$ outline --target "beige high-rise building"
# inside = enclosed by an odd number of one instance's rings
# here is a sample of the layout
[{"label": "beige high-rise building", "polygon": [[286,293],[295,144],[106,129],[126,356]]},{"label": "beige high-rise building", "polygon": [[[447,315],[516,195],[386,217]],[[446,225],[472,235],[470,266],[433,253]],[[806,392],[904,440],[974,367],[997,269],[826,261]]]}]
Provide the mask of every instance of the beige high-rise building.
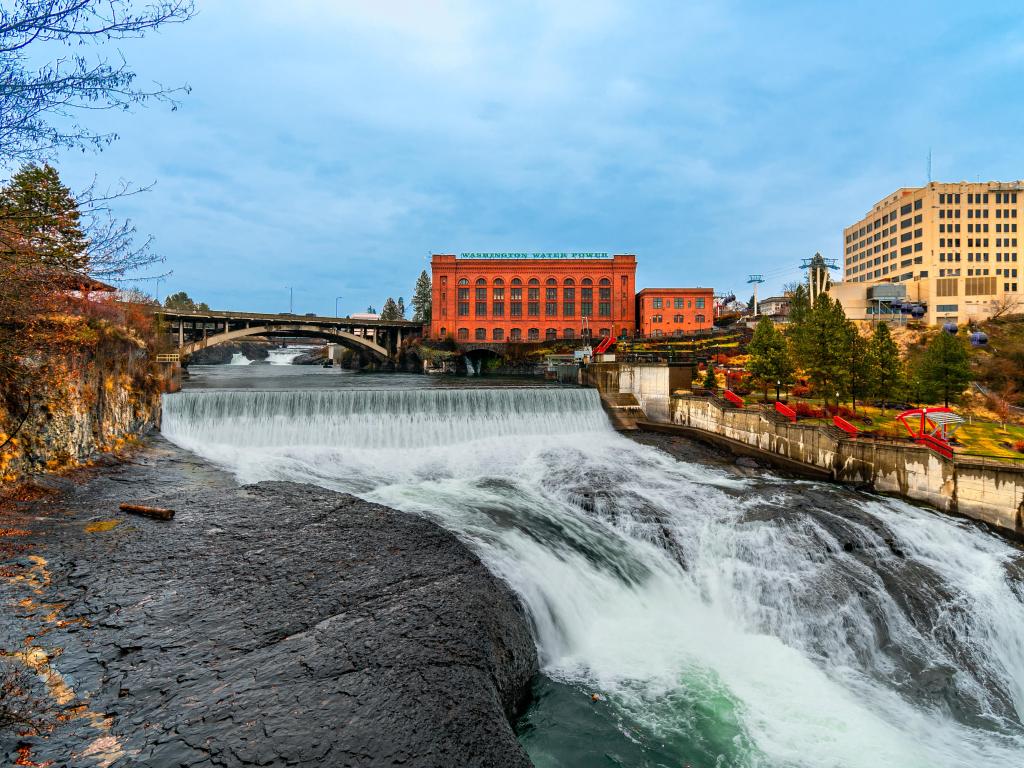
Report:
[{"label": "beige high-rise building", "polygon": [[[844,286],[838,292],[850,318],[862,313],[867,320],[888,313],[888,305],[871,297],[888,291],[871,291],[871,284],[894,283],[905,286],[907,299],[926,308],[924,319],[931,324],[952,320],[960,324],[982,320],[1001,310],[1024,312],[1024,267],[1021,226],[1024,222],[1024,181],[971,183],[930,183],[925,187],[903,188],[877,202],[866,216],[843,231]],[[862,292],[852,284],[867,283]]]}]

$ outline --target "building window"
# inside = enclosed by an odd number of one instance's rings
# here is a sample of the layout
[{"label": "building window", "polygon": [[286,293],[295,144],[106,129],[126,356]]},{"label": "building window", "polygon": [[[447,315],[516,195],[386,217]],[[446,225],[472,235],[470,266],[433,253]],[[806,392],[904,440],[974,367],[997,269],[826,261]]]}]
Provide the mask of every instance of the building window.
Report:
[{"label": "building window", "polygon": [[510,301],[510,316],[514,318],[522,318],[522,301]]},{"label": "building window", "polygon": [[493,341],[504,341],[504,328],[494,328],[492,332],[492,337]]},{"label": "building window", "polygon": [[652,298],[652,309],[661,309],[663,303],[661,298]]},{"label": "building window", "polygon": [[705,308],[705,298],[697,298],[695,301],[695,306],[697,309],[701,309]]},{"label": "building window", "polygon": [[457,338],[461,340],[468,340],[469,333],[467,328],[459,328],[457,331]]},{"label": "building window", "polygon": [[599,302],[598,309],[598,316],[603,318],[607,318],[611,316],[610,307],[610,301],[603,300]]},{"label": "building window", "polygon": [[510,341],[517,342],[521,341],[522,336],[521,329],[517,328],[510,329],[510,335],[509,337]]},{"label": "building window", "polygon": [[575,317],[575,306],[574,302],[568,301],[564,301],[562,307],[563,305],[563,310],[562,314],[563,318],[570,318]]},{"label": "building window", "polygon": [[467,287],[461,287],[457,289],[458,297],[458,306],[457,310],[459,316],[469,316],[469,293],[470,289]]},{"label": "building window", "polygon": [[557,339],[557,330],[553,328],[548,328],[545,333],[545,337],[548,341]]},{"label": "building window", "polygon": [[563,332],[563,338],[568,339],[573,339],[575,335],[574,329],[570,328],[565,328]]},{"label": "building window", "polygon": [[528,331],[528,341],[539,341],[539,328],[529,328]]},{"label": "building window", "polygon": [[701,324],[705,322],[705,317],[703,314],[700,314],[696,315],[695,320],[697,324]]},{"label": "building window", "polygon": [[493,300],[499,301],[504,300],[504,287],[494,287],[492,290],[492,296]]},{"label": "building window", "polygon": [[676,323],[684,323],[685,319],[684,315],[680,314],[676,314],[673,318],[673,322]]},{"label": "building window", "polygon": [[610,329],[608,328],[601,328],[599,331],[599,336],[603,338],[609,337],[610,333]]},{"label": "building window", "polygon": [[440,333],[440,337],[443,338],[447,336],[447,330],[445,327],[441,327],[439,333]]},{"label": "building window", "polygon": [[515,301],[522,301],[522,288],[516,286],[513,280],[513,286],[510,288],[509,295],[510,300]]},{"label": "building window", "polygon": [[673,307],[676,309],[684,309],[684,298],[675,298],[673,301]]},{"label": "building window", "polygon": [[497,318],[504,318],[504,302],[499,302],[497,301],[492,304],[492,317]]},{"label": "building window", "polygon": [[528,316],[531,317],[539,317],[539,301],[530,301],[527,306]]},{"label": "building window", "polygon": [[485,341],[487,337],[485,328],[475,328],[475,339],[478,340]]},{"label": "building window", "polygon": [[487,305],[486,301],[477,301],[475,305],[475,316],[479,318],[486,317],[487,311]]}]

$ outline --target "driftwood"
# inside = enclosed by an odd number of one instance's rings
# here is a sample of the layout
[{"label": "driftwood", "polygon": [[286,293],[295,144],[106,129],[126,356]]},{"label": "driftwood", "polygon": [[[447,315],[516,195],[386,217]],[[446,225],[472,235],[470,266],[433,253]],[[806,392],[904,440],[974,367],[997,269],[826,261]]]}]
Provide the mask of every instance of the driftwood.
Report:
[{"label": "driftwood", "polygon": [[129,503],[120,503],[120,510],[122,511],[162,520],[172,520],[175,514],[173,510]]}]

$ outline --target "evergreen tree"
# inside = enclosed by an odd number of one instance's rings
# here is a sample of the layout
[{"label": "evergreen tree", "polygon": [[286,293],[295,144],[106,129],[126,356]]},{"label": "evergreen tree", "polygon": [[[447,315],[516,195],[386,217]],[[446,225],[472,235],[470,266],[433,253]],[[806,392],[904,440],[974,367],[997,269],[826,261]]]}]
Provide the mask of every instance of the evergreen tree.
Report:
[{"label": "evergreen tree", "polygon": [[405,320],[405,309],[404,298],[400,296],[397,302],[396,307],[397,316],[395,319]]},{"label": "evergreen tree", "polygon": [[[30,164],[21,168],[0,191],[0,219],[21,238],[28,251],[44,265],[57,269],[84,272],[89,267],[88,242],[82,228],[78,204],[68,188],[62,184],[57,171],[48,164],[42,166]],[[0,253],[12,252],[12,244],[0,241]]]},{"label": "evergreen tree", "polygon": [[703,384],[704,388],[710,391],[715,391],[717,388],[717,380],[713,366],[709,360],[707,367],[705,377]]},{"label": "evergreen tree", "polygon": [[426,270],[423,270],[417,280],[411,302],[413,310],[412,320],[426,324],[431,323],[432,311],[432,288],[430,279]]},{"label": "evergreen tree", "polygon": [[839,397],[850,389],[849,373],[854,356],[851,346],[856,335],[856,329],[847,319],[840,303],[823,293],[816,297],[814,304],[810,306],[803,288],[796,290],[791,304],[790,327],[789,332],[798,366],[804,370],[816,393],[820,395],[827,404],[831,397]]},{"label": "evergreen tree", "polygon": [[380,320],[395,320],[400,319],[398,316],[398,307],[393,298],[388,297],[385,302],[381,311],[380,316]]},{"label": "evergreen tree", "polygon": [[942,399],[946,406],[958,400],[970,382],[971,378],[968,349],[962,338],[957,335],[940,332],[929,343],[924,353],[921,365],[921,377],[928,400]]},{"label": "evergreen tree", "polygon": [[164,307],[170,309],[174,309],[182,311],[209,311],[209,306],[204,302],[195,303],[186,292],[180,291],[166,297],[164,301]]},{"label": "evergreen tree", "polygon": [[787,341],[771,319],[763,315],[757,325],[751,342],[748,348],[750,359],[747,368],[755,381],[763,387],[766,400],[769,387],[775,385],[777,399],[780,395],[780,387],[791,383],[794,368]]},{"label": "evergreen tree", "polygon": [[376,308],[371,305],[369,305],[366,310],[368,314],[377,314]]},{"label": "evergreen tree", "polygon": [[885,402],[892,400],[905,384],[904,368],[898,348],[886,323],[879,322],[876,325],[870,341],[868,360],[871,372],[872,380],[869,388],[872,394],[883,401],[883,412]]},{"label": "evergreen tree", "polygon": [[851,325],[848,347],[849,358],[845,390],[849,394],[854,412],[856,412],[857,397],[864,398],[871,394],[876,379],[874,363],[871,356],[871,346],[870,341],[859,333],[856,328]]}]

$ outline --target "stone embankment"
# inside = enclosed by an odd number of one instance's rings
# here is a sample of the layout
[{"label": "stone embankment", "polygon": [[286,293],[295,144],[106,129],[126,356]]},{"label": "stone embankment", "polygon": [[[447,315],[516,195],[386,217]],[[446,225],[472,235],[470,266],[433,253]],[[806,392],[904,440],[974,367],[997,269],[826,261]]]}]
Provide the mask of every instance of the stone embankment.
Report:
[{"label": "stone embankment", "polygon": [[[521,603],[459,540],[430,521],[316,487],[281,482],[238,487],[231,478],[157,437],[130,464],[83,471],[75,482],[56,480],[58,490],[6,516],[0,541],[0,643],[3,666],[29,672],[33,684],[22,694],[40,705],[42,735],[0,735],[0,762],[73,766],[529,766],[510,724],[538,666],[534,644]],[[126,516],[116,510],[124,500],[176,509],[171,522]],[[12,694],[3,706],[19,708]]]}]

